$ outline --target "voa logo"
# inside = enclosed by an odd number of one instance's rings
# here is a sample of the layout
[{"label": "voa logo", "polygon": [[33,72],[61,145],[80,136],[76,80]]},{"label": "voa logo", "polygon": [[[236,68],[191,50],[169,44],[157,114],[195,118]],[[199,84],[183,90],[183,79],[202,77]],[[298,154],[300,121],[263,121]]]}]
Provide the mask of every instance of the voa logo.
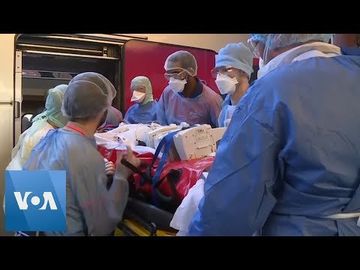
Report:
[{"label": "voa logo", "polygon": [[44,232],[51,231],[62,232],[66,231],[66,171],[58,170],[48,170],[28,171],[5,171],[5,229],[10,232],[17,231],[40,231]]},{"label": "voa logo", "polygon": [[33,192],[26,192],[22,194],[21,192],[14,192],[14,195],[18,206],[20,210],[28,210],[29,206],[28,202],[30,201],[31,204],[35,207],[39,207],[38,210],[48,210],[46,209],[53,210],[57,210],[58,208],[55,202],[52,192],[43,192],[42,196],[43,200],[42,205],[41,203],[41,199],[39,196],[33,195]]}]

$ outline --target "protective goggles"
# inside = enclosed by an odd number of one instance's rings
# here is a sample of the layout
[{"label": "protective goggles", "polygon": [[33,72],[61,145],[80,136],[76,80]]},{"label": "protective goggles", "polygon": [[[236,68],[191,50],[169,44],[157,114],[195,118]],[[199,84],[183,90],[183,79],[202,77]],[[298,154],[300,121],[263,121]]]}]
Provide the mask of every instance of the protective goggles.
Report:
[{"label": "protective goggles", "polygon": [[181,71],[169,71],[165,73],[164,72],[164,76],[167,80],[171,80],[169,79],[172,78],[176,79],[181,80],[185,79],[187,71],[183,70]]}]

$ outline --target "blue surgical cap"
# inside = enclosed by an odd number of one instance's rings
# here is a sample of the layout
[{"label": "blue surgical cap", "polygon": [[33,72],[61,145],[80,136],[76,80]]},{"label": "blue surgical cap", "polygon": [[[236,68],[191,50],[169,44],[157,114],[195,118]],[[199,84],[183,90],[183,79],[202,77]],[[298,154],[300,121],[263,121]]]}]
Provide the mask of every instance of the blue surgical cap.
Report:
[{"label": "blue surgical cap", "polygon": [[80,74],[73,78],[70,82],[64,96],[63,108],[63,112],[70,118],[83,118],[94,117],[100,113],[108,108],[111,104],[111,98],[109,98],[110,89],[114,88],[110,81],[104,80],[98,81],[98,79],[102,77],[97,73],[89,72],[85,74]]},{"label": "blue surgical cap", "polygon": [[111,102],[115,97],[116,95],[116,90],[112,83],[104,76],[101,74],[94,72],[85,72],[77,75],[72,79],[72,81],[81,80],[85,80],[90,81],[94,83],[100,87],[105,93],[109,98]]},{"label": "blue surgical cap", "polygon": [[181,50],[175,52],[168,56],[165,62],[164,68],[167,72],[168,71],[175,69],[181,69],[185,71],[190,75],[194,77],[195,76],[197,75],[197,62],[195,57],[190,52]]},{"label": "blue surgical cap", "polygon": [[249,41],[250,40],[254,42],[259,42],[263,43],[270,49],[275,49],[284,47],[296,44],[299,44],[304,43],[310,41],[314,41],[329,42],[332,36],[331,34],[252,34],[251,33]]},{"label": "blue surgical cap", "polygon": [[252,66],[253,62],[253,54],[247,46],[242,43],[229,43],[224,48],[220,49],[218,54],[215,58],[215,68],[222,67],[226,67],[227,66],[239,69],[243,71],[250,77],[253,70]]}]

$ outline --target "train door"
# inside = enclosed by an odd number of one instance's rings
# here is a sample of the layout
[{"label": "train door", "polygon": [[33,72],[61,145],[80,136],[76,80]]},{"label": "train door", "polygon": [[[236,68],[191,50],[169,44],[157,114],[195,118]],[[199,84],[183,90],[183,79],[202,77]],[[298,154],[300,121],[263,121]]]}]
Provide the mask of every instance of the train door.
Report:
[{"label": "train door", "polygon": [[2,200],[4,192],[4,171],[10,160],[10,155],[13,144],[13,120],[15,104],[14,95],[14,73],[15,39],[15,34],[0,34],[0,85],[0,136],[0,173],[1,171],[0,180],[0,235],[5,235],[4,226],[4,217],[2,204]]},{"label": "train door", "polygon": [[[15,95],[19,102],[18,107],[18,117],[15,116],[14,139],[14,145],[21,133],[31,125],[33,117],[43,111],[48,89],[60,84],[67,84],[75,76],[80,73],[89,71],[101,73],[111,81],[117,90],[119,90],[120,75],[120,49],[123,42],[116,40],[109,40],[79,37],[75,35],[20,35],[17,40],[16,45],[16,56],[18,69],[16,70],[15,83]],[[120,93],[113,101],[113,106],[119,108]]]}]

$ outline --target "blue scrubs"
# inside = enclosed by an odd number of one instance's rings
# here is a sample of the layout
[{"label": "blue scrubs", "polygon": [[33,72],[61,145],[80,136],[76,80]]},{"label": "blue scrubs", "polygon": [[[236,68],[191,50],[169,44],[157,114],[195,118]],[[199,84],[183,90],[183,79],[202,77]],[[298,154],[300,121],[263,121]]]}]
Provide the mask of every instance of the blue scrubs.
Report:
[{"label": "blue scrubs", "polygon": [[230,111],[233,111],[236,105],[232,105],[231,98],[230,94],[229,96],[228,94],[225,98],[224,102],[223,102],[221,111],[219,115],[218,122],[218,126],[221,127],[225,127],[225,123],[228,118],[232,119],[229,116]]},{"label": "blue scrubs", "polygon": [[360,213],[360,207],[360,57],[353,55],[343,55],[329,58],[315,57],[277,68],[255,82],[238,104],[226,133],[220,143],[213,166],[205,183],[205,195],[201,202],[189,228],[189,235],[251,235],[259,231],[264,235],[360,235],[360,227],[356,225],[358,217],[343,219],[330,219],[325,216],[342,213]]},{"label": "blue scrubs", "polygon": [[127,202],[128,194],[128,182],[122,175],[117,172],[114,176],[112,185],[108,191],[106,187],[108,179],[105,173],[105,165],[104,160],[97,150],[94,137],[87,137],[64,129],[50,130],[47,135],[42,139],[32,152],[30,158],[23,168],[29,170],[66,170],[66,214],[67,230],[65,233],[53,232],[46,232],[47,235],[108,235],[112,233],[121,219]]},{"label": "blue scrubs", "polygon": [[124,119],[127,123],[132,124],[136,124],[140,123],[144,124],[148,124],[156,121],[156,114],[157,102],[155,101],[151,101],[147,103],[143,105],[144,104],[135,104],[130,107],[127,112]]},{"label": "blue scrubs", "polygon": [[221,109],[222,97],[205,85],[202,84],[198,78],[197,80],[197,84],[195,93],[193,97],[184,97],[182,93],[175,93],[169,86],[165,88],[159,100],[157,110],[157,120],[161,125],[178,124],[185,122],[192,126],[196,124],[208,124],[216,128],[218,124],[218,117]]}]

